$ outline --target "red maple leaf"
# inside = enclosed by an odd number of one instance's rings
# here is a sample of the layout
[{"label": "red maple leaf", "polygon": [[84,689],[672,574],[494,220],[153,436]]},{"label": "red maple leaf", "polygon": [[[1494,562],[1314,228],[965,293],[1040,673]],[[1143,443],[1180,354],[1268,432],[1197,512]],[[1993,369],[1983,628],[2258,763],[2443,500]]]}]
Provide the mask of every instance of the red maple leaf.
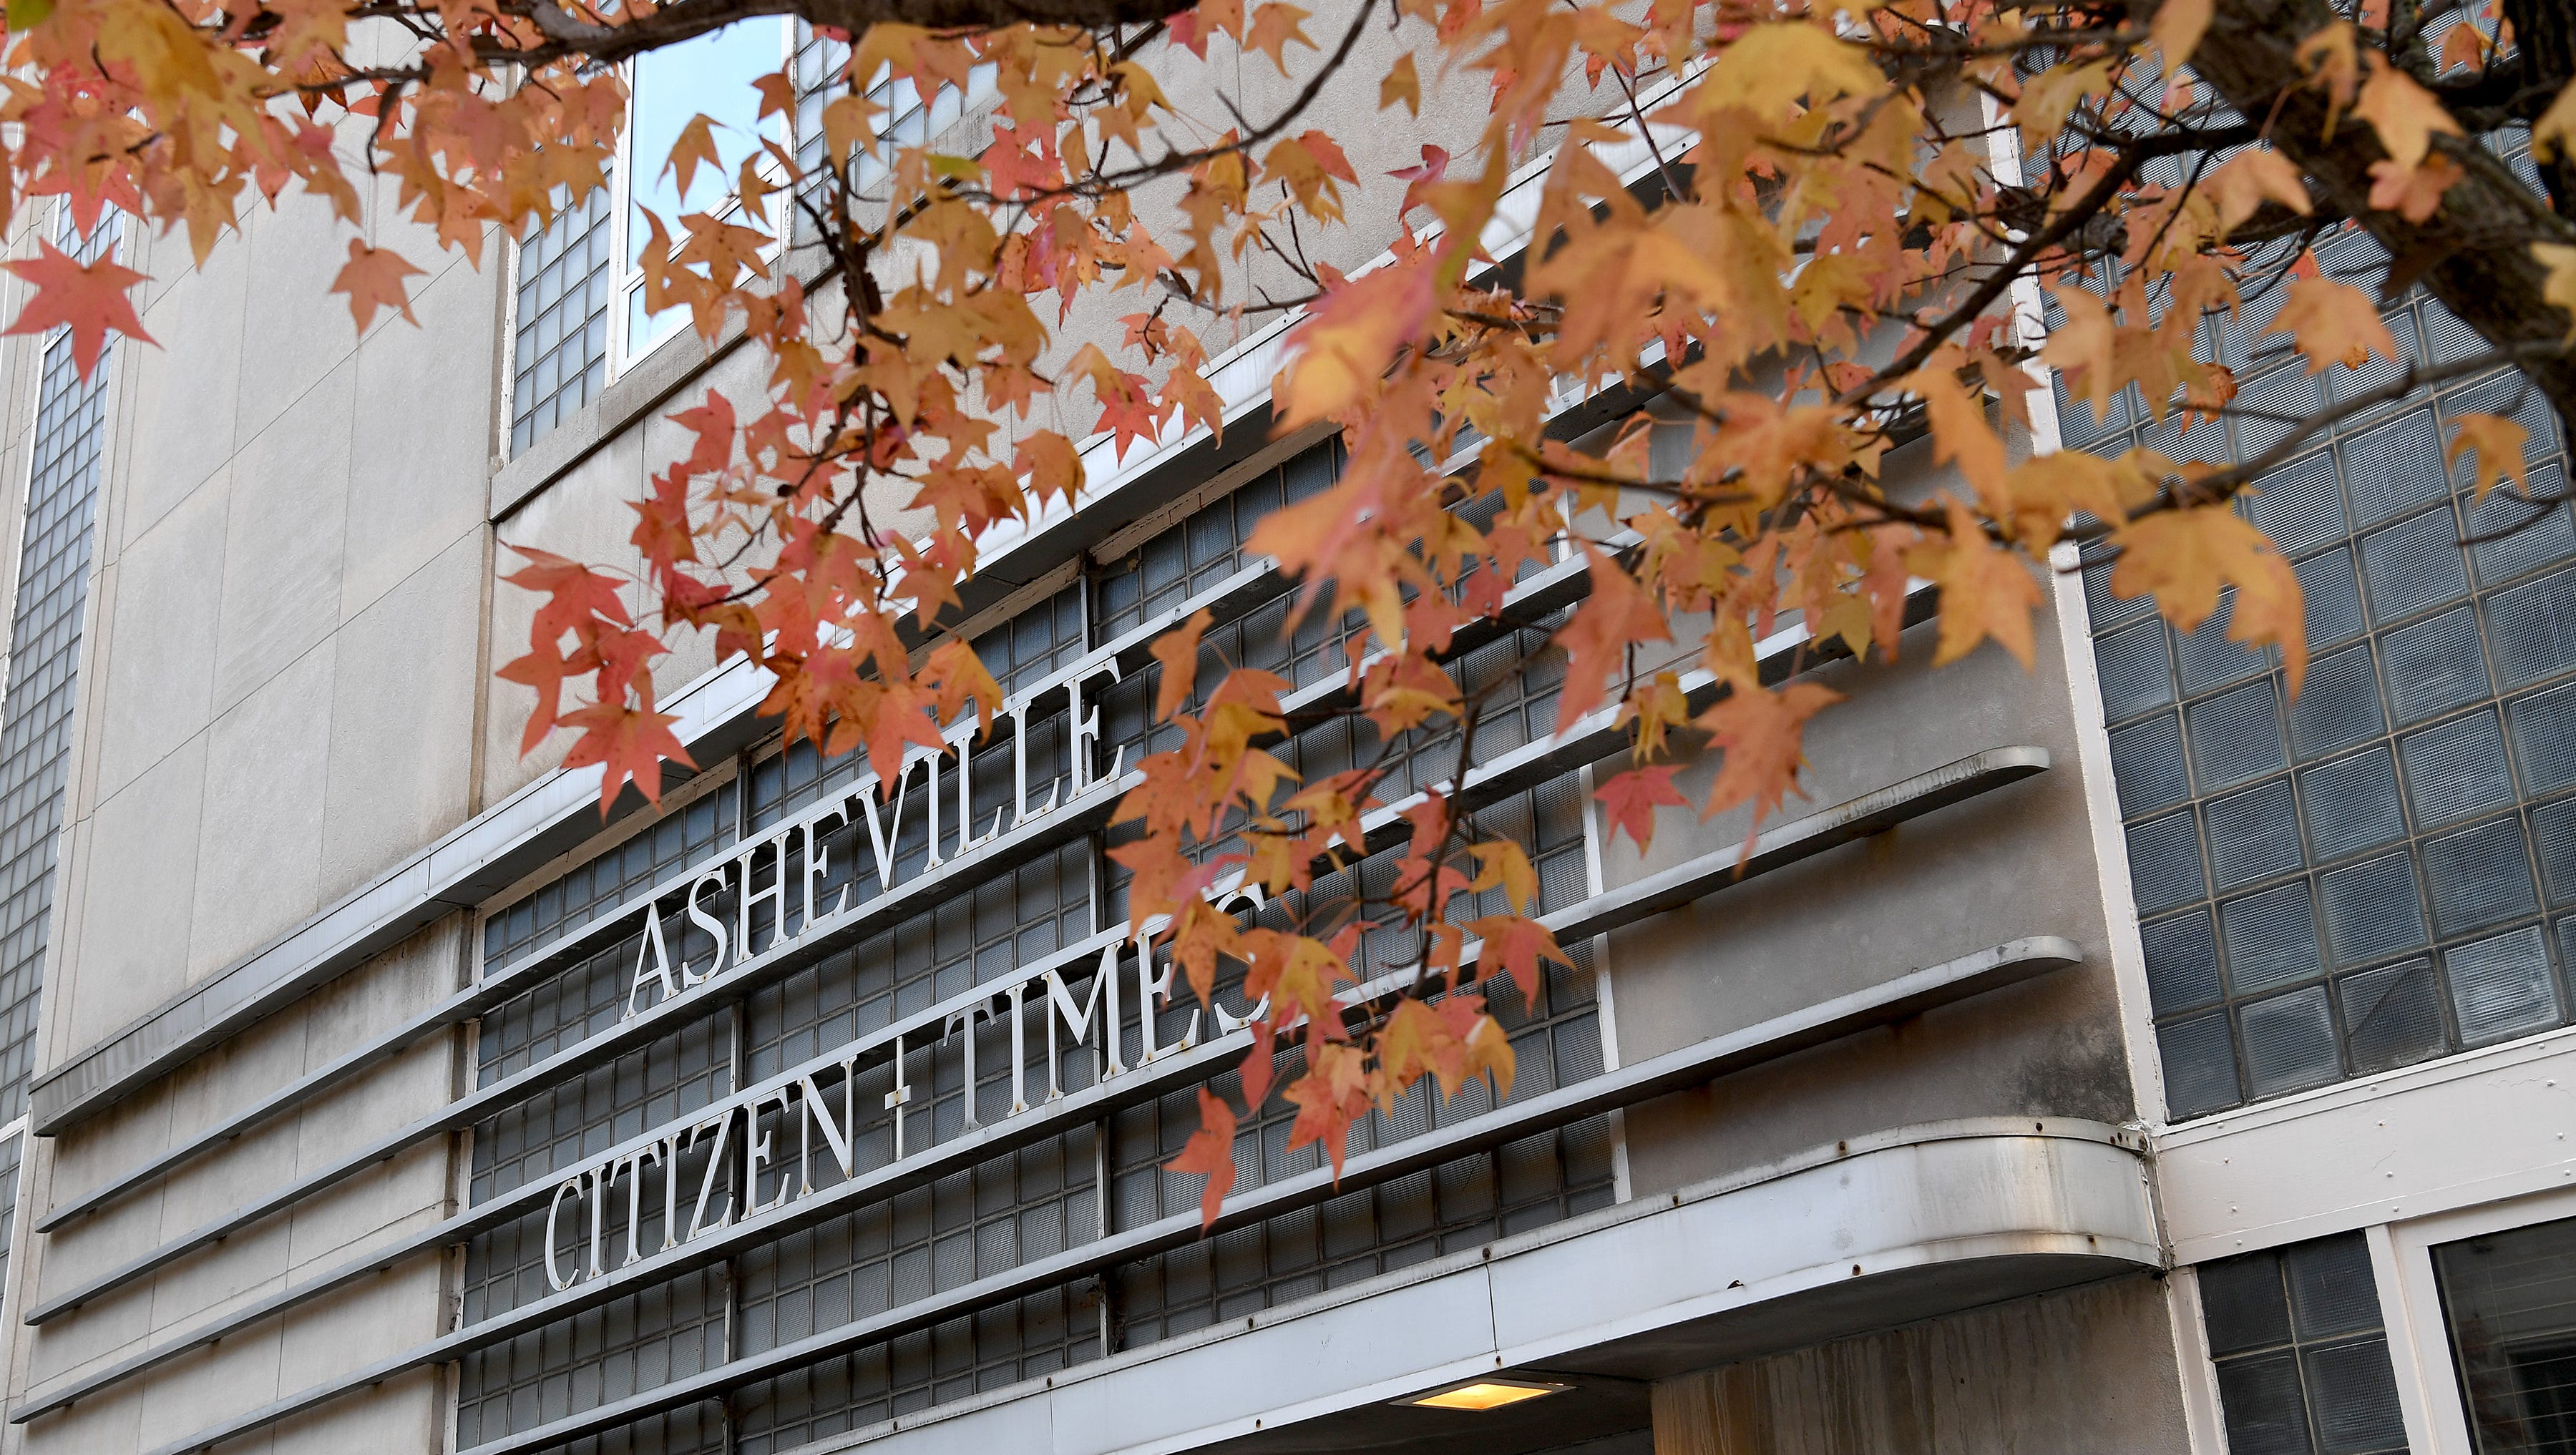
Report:
[{"label": "red maple leaf", "polygon": [[145,342],[153,341],[143,328],[127,291],[148,276],[114,262],[110,254],[85,267],[47,240],[39,239],[40,258],[5,264],[9,270],[34,285],[36,292],[27,300],[17,320],[4,332],[11,334],[40,333],[59,325],[71,330],[73,355],[80,377],[86,381],[93,372],[110,329]]},{"label": "red maple leaf", "polygon": [[1636,844],[1641,857],[1647,850],[1652,837],[1654,810],[1661,806],[1687,806],[1687,798],[1671,785],[1678,766],[1666,765],[1625,771],[1595,785],[1595,796],[1608,813],[1614,832],[1625,831]]},{"label": "red maple leaf", "polygon": [[1174,407],[1168,404],[1158,405],[1149,394],[1145,379],[1140,375],[1119,373],[1115,390],[1100,389],[1101,414],[1094,426],[1094,431],[1105,430],[1114,432],[1114,453],[1121,463],[1131,442],[1153,443],[1158,439],[1164,422]]}]

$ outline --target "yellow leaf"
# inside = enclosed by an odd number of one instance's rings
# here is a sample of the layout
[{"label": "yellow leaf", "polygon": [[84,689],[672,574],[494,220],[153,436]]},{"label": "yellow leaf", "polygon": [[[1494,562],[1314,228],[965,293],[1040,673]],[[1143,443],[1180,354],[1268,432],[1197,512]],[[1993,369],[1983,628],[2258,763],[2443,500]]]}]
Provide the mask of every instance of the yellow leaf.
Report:
[{"label": "yellow leaf", "polygon": [[2576,246],[2535,242],[2531,247],[2533,255],[2549,272],[2544,285],[2544,300],[2570,315],[2569,339],[2576,339]]},{"label": "yellow leaf", "polygon": [[1538,877],[1521,846],[1507,839],[1470,845],[1470,850],[1478,864],[1478,871],[1469,888],[1481,892],[1498,886],[1504,889],[1506,897],[1515,913],[1525,912],[1535,900],[1538,892]]},{"label": "yellow leaf", "polygon": [[2152,21],[2151,33],[2162,56],[2164,73],[2169,77],[2189,59],[2213,19],[2214,0],[2164,0]]},{"label": "yellow leaf", "polygon": [[2564,143],[2576,139],[2576,83],[2570,83],[2533,126],[2530,153],[2535,160],[2547,161],[2558,155]]},{"label": "yellow leaf", "polygon": [[1418,117],[1420,109],[1420,84],[1412,52],[1407,51],[1400,54],[1381,83],[1379,107],[1383,110],[1402,100],[1410,114]]},{"label": "yellow leaf", "polygon": [[2331,136],[2344,106],[2350,104],[2361,73],[2356,29],[2347,21],[2338,20],[2305,37],[2296,48],[2296,58],[2313,83],[2327,89],[2329,102],[2324,134]]},{"label": "yellow leaf", "polygon": [[2109,584],[2118,597],[2152,596],[2158,609],[2180,632],[2194,632],[2216,609],[2222,588],[2236,588],[2228,638],[2248,644],[2276,643],[2282,650],[2289,691],[2297,693],[2305,666],[2302,595],[2294,569],[2229,504],[2222,503],[2155,513],[2114,533],[2122,552]]},{"label": "yellow leaf", "polygon": [[2213,171],[2205,184],[2219,206],[2222,231],[2231,231],[2253,214],[2265,200],[2276,201],[2301,216],[2310,214],[2313,205],[2298,167],[2282,155],[2268,148],[2244,152]]},{"label": "yellow leaf", "polygon": [[2436,97],[2399,68],[2380,62],[2362,87],[2352,114],[2371,123],[2391,158],[2410,170],[2423,161],[2434,133],[2458,135],[2461,130]]},{"label": "yellow leaf", "polygon": [[2003,444],[1987,422],[1982,396],[1973,396],[1953,377],[1932,367],[1910,376],[1902,386],[1923,397],[1934,439],[1936,461],[1956,464],[1962,475],[1986,498],[1993,501],[2004,493],[2005,459]]},{"label": "yellow leaf", "polygon": [[1945,665],[1964,657],[1991,636],[2029,670],[2035,661],[2032,614],[2045,601],[2039,585],[2020,557],[1991,543],[1978,519],[1958,499],[1949,500],[1947,532],[1929,537],[1910,563],[1916,572],[1934,581],[1940,588],[1939,634],[1933,665]]},{"label": "yellow leaf", "polygon": [[1886,86],[1886,79],[1861,50],[1838,39],[1820,26],[1797,21],[1754,25],[1728,46],[1697,92],[1696,103],[1703,113],[1738,107],[1770,120],[1799,104],[1818,105],[1846,95],[1874,93]]},{"label": "yellow leaf", "polygon": [[2305,278],[2290,284],[2287,299],[2266,332],[2292,334],[2298,350],[2309,359],[2307,372],[2316,373],[2334,362],[2357,368],[2372,351],[2393,362],[2399,359],[2398,349],[2368,292],[2328,278]]},{"label": "yellow leaf", "polygon": [[2015,118],[2026,131],[2039,136],[2052,136],[2062,129],[2067,116],[2086,98],[2108,95],[2112,87],[2112,61],[2106,59],[2083,65],[2063,64],[2049,69],[2025,84],[2013,108]]},{"label": "yellow leaf", "polygon": [[2453,417],[2454,437],[2446,449],[2446,460],[2455,463],[2462,454],[2474,448],[2479,458],[2473,484],[2481,501],[2498,478],[2509,478],[2520,493],[2529,496],[2525,459],[2526,429],[2509,418],[2481,413],[2466,413]]}]

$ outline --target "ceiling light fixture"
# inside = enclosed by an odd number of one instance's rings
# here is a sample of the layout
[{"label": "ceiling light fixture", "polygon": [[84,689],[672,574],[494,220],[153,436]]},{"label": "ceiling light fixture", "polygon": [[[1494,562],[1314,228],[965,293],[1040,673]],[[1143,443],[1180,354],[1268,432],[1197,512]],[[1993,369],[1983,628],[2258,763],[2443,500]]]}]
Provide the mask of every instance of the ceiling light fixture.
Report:
[{"label": "ceiling light fixture", "polygon": [[1441,1409],[1480,1411],[1494,1410],[1563,1391],[1571,1387],[1565,1384],[1513,1379],[1485,1378],[1450,1386],[1398,1400],[1393,1403]]}]

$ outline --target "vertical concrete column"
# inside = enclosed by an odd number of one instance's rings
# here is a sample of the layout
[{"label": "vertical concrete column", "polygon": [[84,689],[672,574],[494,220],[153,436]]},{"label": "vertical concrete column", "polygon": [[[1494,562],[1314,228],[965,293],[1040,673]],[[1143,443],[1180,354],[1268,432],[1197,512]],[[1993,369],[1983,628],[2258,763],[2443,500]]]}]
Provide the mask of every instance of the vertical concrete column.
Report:
[{"label": "vertical concrete column", "polygon": [[1740,1365],[1684,1375],[1656,1382],[1650,1390],[1654,1455],[1770,1455],[1746,1419],[1748,1407],[1731,1376],[1740,1372]]}]

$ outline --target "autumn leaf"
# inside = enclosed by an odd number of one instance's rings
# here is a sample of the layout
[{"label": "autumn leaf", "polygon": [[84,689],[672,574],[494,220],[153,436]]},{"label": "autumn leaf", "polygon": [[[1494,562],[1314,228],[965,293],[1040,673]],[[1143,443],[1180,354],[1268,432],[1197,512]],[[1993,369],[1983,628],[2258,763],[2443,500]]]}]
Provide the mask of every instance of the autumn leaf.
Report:
[{"label": "autumn leaf", "polygon": [[1195,682],[1201,637],[1212,621],[1211,613],[1202,607],[1177,628],[1155,639],[1149,651],[1161,667],[1155,710],[1156,719],[1167,720],[1173,717],[1189,699]]},{"label": "autumn leaf", "polygon": [[2060,63],[2026,82],[2013,108],[2015,120],[2027,131],[2043,136],[2055,134],[2065,125],[2067,117],[2084,101],[2108,95],[2113,86],[2111,61],[2104,60],[2081,63]]},{"label": "autumn leaf", "polygon": [[1537,874],[1520,845],[1507,840],[1496,840],[1470,845],[1470,852],[1478,864],[1478,871],[1469,886],[1471,891],[1480,892],[1497,887],[1503,888],[1507,900],[1515,912],[1525,912],[1537,897],[1539,885]]},{"label": "autumn leaf", "polygon": [[2374,67],[2351,111],[2355,117],[2371,122],[2389,156],[2402,168],[2413,169],[2425,159],[2433,134],[2458,135],[2461,131],[2439,100],[2406,72],[2374,55]]},{"label": "autumn leaf", "polygon": [[2292,334],[2297,350],[2308,359],[2308,373],[2317,373],[2332,363],[2358,368],[2372,352],[2394,362],[2400,358],[2399,350],[2370,294],[2354,286],[2321,276],[2292,281],[2277,316],[2264,332]]},{"label": "autumn leaf", "polygon": [[2159,611],[2179,632],[2192,633],[2216,610],[2223,588],[2235,588],[2228,639],[2252,645],[2279,645],[2290,693],[2297,694],[2305,668],[2303,597],[2296,573],[2251,524],[2224,503],[2156,512],[2130,524],[2113,535],[2122,550],[2108,585],[2119,598],[2151,595]]},{"label": "autumn leaf", "polygon": [[1205,1177],[1200,1202],[1203,1229],[1212,1227],[1237,1176],[1232,1151],[1237,1119],[1229,1103],[1202,1086],[1198,1091],[1200,1123],[1187,1140],[1182,1150],[1166,1164],[1169,1171]]},{"label": "autumn leaf", "polygon": [[686,748],[669,729],[677,715],[636,709],[623,704],[602,703],[562,714],[561,722],[582,732],[562,762],[567,770],[597,764],[603,768],[600,809],[604,820],[624,784],[631,779],[650,804],[659,805],[663,759],[694,768]]},{"label": "autumn leaf", "polygon": [[1923,370],[1905,380],[1903,385],[1924,399],[1938,461],[1955,464],[1965,478],[1989,499],[2001,494],[2005,473],[2005,456],[2002,442],[1988,422],[1982,396],[1972,396],[1955,378],[1935,368]]},{"label": "autumn leaf", "polygon": [[2373,163],[2369,170],[2374,182],[2368,200],[2371,208],[2399,213],[2412,223],[2424,223],[2438,210],[2447,191],[2466,176],[2464,170],[2447,156],[2428,153],[2419,163],[2411,167],[2389,158]]},{"label": "autumn leaf", "polygon": [[2232,231],[2255,213],[2264,201],[2275,201],[2302,217],[2311,214],[2313,204],[2298,167],[2277,151],[2266,147],[2244,151],[2215,169],[2204,182],[2219,207],[2222,233]]},{"label": "autumn leaf", "polygon": [[1701,816],[1707,819],[1745,802],[1754,805],[1753,827],[1748,829],[1748,842],[1761,821],[1780,807],[1804,763],[1803,732],[1808,720],[1819,710],[1841,700],[1843,695],[1817,683],[1800,681],[1776,690],[1739,682],[1718,703],[1699,716],[1697,723],[1724,757]]},{"label": "autumn leaf", "polygon": [[2572,144],[2576,144],[2576,82],[2572,82],[2563,89],[2542,116],[2532,124],[2530,154],[2535,160],[2546,162],[2558,156]]},{"label": "autumn leaf", "polygon": [[42,333],[59,326],[69,328],[73,360],[81,379],[90,378],[111,329],[144,342],[153,342],[142,326],[127,291],[147,276],[117,263],[106,253],[86,267],[41,237],[38,258],[7,263],[8,270],[32,284],[35,290],[6,332],[10,334]]},{"label": "autumn leaf", "polygon": [[1915,551],[1914,570],[1939,584],[1942,597],[1934,665],[1945,665],[1965,656],[1991,637],[2029,669],[2036,663],[2032,616],[2045,599],[2024,560],[1990,542],[1980,522],[1955,498],[1948,503],[1947,532],[1931,537]]},{"label": "autumn leaf", "polygon": [[1242,41],[1246,51],[1269,55],[1283,77],[1291,74],[1283,51],[1291,42],[1315,50],[1315,42],[1303,32],[1302,23],[1312,13],[1280,0],[1273,0],[1259,6],[1253,13],[1250,29]]},{"label": "autumn leaf", "polygon": [[1413,55],[1408,51],[1399,55],[1381,82],[1379,109],[1384,110],[1401,101],[1411,115],[1418,117],[1421,103],[1420,84]]},{"label": "autumn leaf", "polygon": [[1844,42],[1816,24],[1797,20],[1753,25],[1731,43],[1697,92],[1696,105],[1703,114],[1736,107],[1768,119],[1799,103],[1818,104],[1848,95],[1863,94],[1882,89],[1887,81],[1859,47]]},{"label": "autumn leaf", "polygon": [[718,148],[712,136],[713,119],[702,113],[692,117],[683,127],[673,143],[662,171],[674,177],[677,194],[684,199],[689,194],[698,166],[721,168]]},{"label": "autumn leaf", "polygon": [[2455,465],[2462,454],[2475,450],[2478,462],[2471,483],[2481,501],[2496,482],[2508,478],[2520,494],[2529,497],[2525,450],[2528,432],[2522,425],[2506,417],[2474,412],[2455,415],[2451,418],[2454,436],[2446,448],[2446,461]]},{"label": "autumn leaf", "polygon": [[2569,315],[2570,323],[2566,338],[2576,342],[2576,246],[2535,241],[2531,246],[2531,253],[2547,271],[2542,291],[2545,301]]},{"label": "autumn leaf", "polygon": [[2164,0],[2157,8],[2150,32],[2162,56],[2164,74],[2170,76],[2189,60],[2213,19],[2214,0]]},{"label": "autumn leaf", "polygon": [[396,308],[405,320],[418,325],[406,295],[403,279],[423,272],[392,249],[371,248],[356,238],[348,241],[348,261],[340,270],[329,292],[348,296],[350,312],[358,332],[362,335],[380,308]]},{"label": "autumn leaf", "polygon": [[1542,962],[1571,964],[1551,931],[1538,921],[1516,915],[1471,919],[1464,928],[1479,939],[1478,978],[1480,983],[1506,979],[1523,986],[1536,986]]},{"label": "autumn leaf", "polygon": [[1554,730],[1562,734],[1605,701],[1609,681],[1625,672],[1631,647],[1672,639],[1660,604],[1614,559],[1584,540],[1590,590],[1567,625],[1557,631],[1556,642],[1566,653],[1565,675],[1559,695]]},{"label": "autumn leaf", "polygon": [[1672,783],[1677,765],[1662,765],[1625,770],[1595,784],[1594,797],[1600,803],[1614,833],[1626,832],[1633,841],[1641,858],[1649,849],[1653,833],[1654,809],[1665,806],[1687,806],[1687,799]]}]

